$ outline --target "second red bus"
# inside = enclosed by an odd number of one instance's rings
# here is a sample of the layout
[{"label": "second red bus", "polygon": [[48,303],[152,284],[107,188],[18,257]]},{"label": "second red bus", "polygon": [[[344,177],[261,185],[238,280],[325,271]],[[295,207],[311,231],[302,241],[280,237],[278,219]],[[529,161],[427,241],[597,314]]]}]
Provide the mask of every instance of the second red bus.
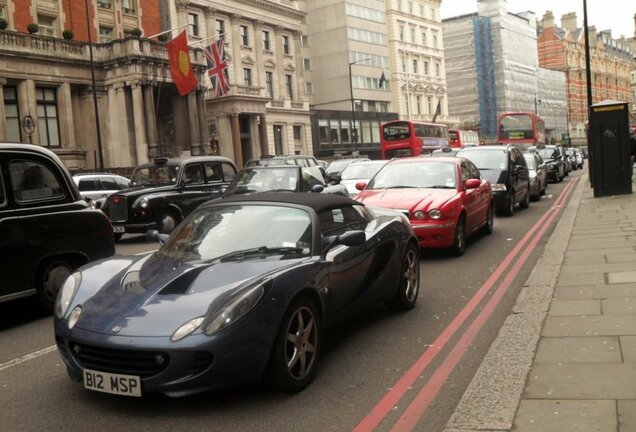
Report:
[{"label": "second red bus", "polygon": [[422,154],[430,153],[435,150],[449,147],[449,135],[448,126],[444,124],[403,120],[397,120],[381,124],[381,147],[382,159],[391,159],[397,157],[401,157],[418,156]]}]

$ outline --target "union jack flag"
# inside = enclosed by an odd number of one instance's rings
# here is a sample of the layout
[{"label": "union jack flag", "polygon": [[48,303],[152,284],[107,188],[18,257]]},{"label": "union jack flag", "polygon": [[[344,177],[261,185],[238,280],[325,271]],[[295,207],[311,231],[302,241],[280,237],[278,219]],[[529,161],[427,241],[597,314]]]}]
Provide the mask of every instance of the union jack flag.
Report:
[{"label": "union jack flag", "polygon": [[204,51],[208,68],[208,74],[215,92],[215,97],[220,97],[226,94],[230,89],[229,77],[228,72],[228,67],[225,58],[224,47],[224,37],[220,37],[218,41],[207,48],[204,48]]}]

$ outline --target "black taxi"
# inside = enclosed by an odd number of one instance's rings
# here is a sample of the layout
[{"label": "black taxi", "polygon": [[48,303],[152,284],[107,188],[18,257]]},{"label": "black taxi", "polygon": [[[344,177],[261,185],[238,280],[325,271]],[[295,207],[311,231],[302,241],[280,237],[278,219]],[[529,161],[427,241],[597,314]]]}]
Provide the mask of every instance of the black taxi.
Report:
[{"label": "black taxi", "polygon": [[237,173],[237,167],[231,159],[219,156],[194,156],[185,158],[155,158],[151,162],[138,166],[133,172],[129,188],[121,190],[109,196],[102,209],[108,216],[113,226],[115,239],[119,239],[124,233],[143,233],[151,229],[156,229],[165,234],[171,233],[178,224],[182,220],[199,205],[205,201],[219,197]]},{"label": "black taxi", "polygon": [[111,256],[115,251],[111,224],[102,212],[91,207],[81,195],[69,172],[62,161],[52,152],[38,145],[17,144],[0,144],[0,275],[0,303],[23,297],[35,295],[42,309],[48,313],[52,312],[57,294],[69,275],[78,267],[94,260]]}]

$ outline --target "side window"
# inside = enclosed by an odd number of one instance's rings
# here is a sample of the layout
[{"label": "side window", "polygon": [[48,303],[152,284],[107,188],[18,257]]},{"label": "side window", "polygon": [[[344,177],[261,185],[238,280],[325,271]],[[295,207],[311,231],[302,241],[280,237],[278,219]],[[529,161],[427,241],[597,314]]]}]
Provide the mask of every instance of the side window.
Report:
[{"label": "side window", "polygon": [[6,204],[6,196],[3,179],[2,171],[0,168],[0,208],[5,206]]},{"label": "side window", "polygon": [[301,168],[304,186],[304,190],[311,190],[312,186],[319,185],[325,186],[322,175],[320,171],[317,167],[312,168]]},{"label": "side window", "polygon": [[200,164],[190,164],[185,167],[184,174],[184,179],[186,184],[198,184],[203,183],[203,177]]},{"label": "side window", "polygon": [[350,206],[322,211],[319,215],[321,227],[321,233],[325,236],[339,235],[351,230],[365,229],[366,225],[364,217]]},{"label": "side window", "polygon": [[120,189],[120,188],[117,182],[113,179],[105,177],[104,177],[99,180],[101,184],[101,190],[116,190]]},{"label": "side window", "polygon": [[466,162],[462,162],[461,164],[461,168],[462,184],[463,185],[466,181],[467,180],[471,178],[471,173],[467,163]]},{"label": "side window", "polygon": [[119,189],[123,189],[129,187],[129,186],[130,181],[124,178],[117,178],[115,181],[117,182],[118,188]]},{"label": "side window", "polygon": [[98,190],[97,183],[95,179],[89,178],[85,178],[87,179],[80,179],[78,186],[78,188],[80,192],[89,191],[93,191]]},{"label": "side window", "polygon": [[28,202],[42,200],[49,200],[64,197],[64,190],[55,175],[47,165],[33,160],[24,160],[16,159],[9,162],[9,172],[16,201],[21,202]]},{"label": "side window", "polygon": [[472,162],[468,161],[467,164],[468,167],[470,171],[471,178],[481,180],[481,174],[479,170]]},{"label": "side window", "polygon": [[220,164],[215,162],[211,163],[205,163],[205,174],[208,182],[218,182],[223,180],[223,176],[221,170]]},{"label": "side window", "polygon": [[225,181],[229,181],[233,180],[236,175],[236,171],[233,165],[232,165],[228,163],[222,163],[221,165],[223,173],[223,178]]}]

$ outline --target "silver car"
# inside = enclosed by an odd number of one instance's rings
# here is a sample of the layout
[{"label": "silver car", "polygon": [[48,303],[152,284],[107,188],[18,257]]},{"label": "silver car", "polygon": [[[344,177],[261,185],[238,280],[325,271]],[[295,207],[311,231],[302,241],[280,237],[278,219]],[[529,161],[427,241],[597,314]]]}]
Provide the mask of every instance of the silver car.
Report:
[{"label": "silver car", "polygon": [[73,178],[80,192],[83,197],[92,199],[96,208],[101,208],[106,199],[109,195],[129,186],[130,180],[120,175],[109,173],[83,173],[74,175]]}]

